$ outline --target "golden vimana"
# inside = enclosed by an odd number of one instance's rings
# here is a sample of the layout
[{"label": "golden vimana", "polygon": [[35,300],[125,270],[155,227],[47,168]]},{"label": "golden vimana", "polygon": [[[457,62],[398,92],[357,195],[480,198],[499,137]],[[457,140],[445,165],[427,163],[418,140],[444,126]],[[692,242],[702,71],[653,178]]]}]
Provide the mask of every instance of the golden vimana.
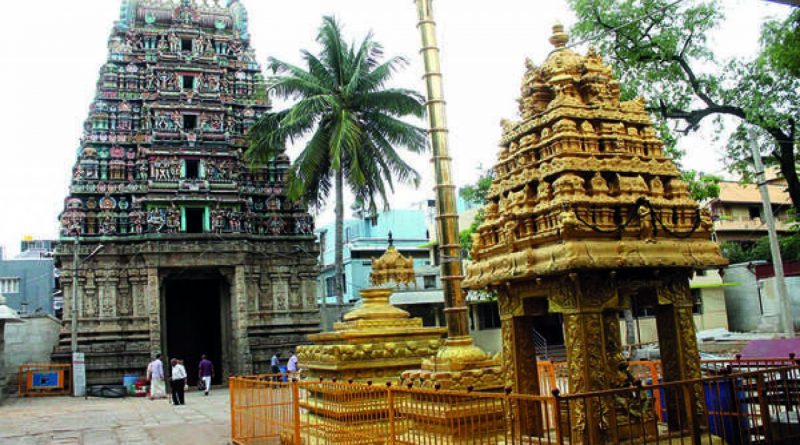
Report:
[{"label": "golden vimana", "polygon": [[726,263],[711,238],[712,220],[690,196],[688,185],[680,179],[680,171],[668,156],[646,112],[643,98],[625,102],[620,101],[620,87],[611,69],[592,48],[585,57],[567,48],[568,38],[561,25],[556,25],[550,41],[556,47],[544,63],[537,67],[528,59],[519,102],[522,121],[516,122],[504,121],[501,147],[483,223],[473,238],[472,264],[468,268],[466,287],[479,288],[510,281],[585,269],[656,267],[698,268],[719,266]]}]

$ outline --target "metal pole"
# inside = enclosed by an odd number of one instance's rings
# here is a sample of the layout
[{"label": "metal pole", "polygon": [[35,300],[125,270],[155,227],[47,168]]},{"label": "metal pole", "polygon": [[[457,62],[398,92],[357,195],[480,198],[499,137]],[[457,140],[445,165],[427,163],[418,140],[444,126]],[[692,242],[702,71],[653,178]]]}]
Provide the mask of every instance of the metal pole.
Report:
[{"label": "metal pole", "polygon": [[764,219],[767,226],[775,276],[775,282],[780,303],[781,321],[784,333],[789,339],[795,336],[792,312],[792,307],[789,298],[784,275],[783,263],[771,204],[769,194],[765,171],[755,133],[751,128],[749,134],[757,181],[760,191],[762,199]]},{"label": "metal pole", "polygon": [[79,263],[79,235],[76,234],[74,242],[72,287],[71,316],[71,353],[75,353],[78,352],[78,330],[77,323],[78,319],[77,314],[78,279]]},{"label": "metal pole", "polygon": [[448,340],[460,339],[464,343],[469,337],[469,333],[467,308],[461,284],[463,277],[461,247],[459,239],[458,218],[456,206],[455,189],[451,175],[451,157],[449,156],[448,135],[440,60],[436,34],[436,24],[433,17],[432,0],[415,0],[419,17],[418,27],[422,36],[422,54],[425,65],[425,77],[428,95],[427,103],[436,182],[437,227],[440,253],[441,272],[447,324]]}]

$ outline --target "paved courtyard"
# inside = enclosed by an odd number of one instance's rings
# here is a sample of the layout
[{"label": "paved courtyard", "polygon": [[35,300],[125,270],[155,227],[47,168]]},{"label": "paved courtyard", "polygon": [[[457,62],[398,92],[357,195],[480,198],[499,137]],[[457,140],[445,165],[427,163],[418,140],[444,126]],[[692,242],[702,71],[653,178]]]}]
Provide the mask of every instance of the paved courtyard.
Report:
[{"label": "paved courtyard", "polygon": [[108,399],[91,398],[87,400],[66,397],[17,399],[11,396],[0,408],[0,444],[15,444],[32,445],[55,444],[59,445],[166,444],[218,445],[230,443],[230,407],[227,389],[219,389],[207,397],[195,392],[187,394],[186,406],[173,406],[165,400],[152,401],[140,398]]}]

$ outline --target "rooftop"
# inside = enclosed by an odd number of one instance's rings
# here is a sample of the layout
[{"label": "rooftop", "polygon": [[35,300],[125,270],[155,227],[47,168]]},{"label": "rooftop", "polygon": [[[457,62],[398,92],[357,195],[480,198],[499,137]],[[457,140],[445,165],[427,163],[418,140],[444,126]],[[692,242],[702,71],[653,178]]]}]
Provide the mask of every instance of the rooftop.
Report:
[{"label": "rooftop", "polygon": [[[724,181],[720,183],[720,195],[717,201],[724,203],[746,203],[761,204],[761,196],[757,185],[753,184],[744,185],[733,181]],[[791,201],[784,185],[774,184],[768,184],[770,199],[773,205],[791,205]]]}]

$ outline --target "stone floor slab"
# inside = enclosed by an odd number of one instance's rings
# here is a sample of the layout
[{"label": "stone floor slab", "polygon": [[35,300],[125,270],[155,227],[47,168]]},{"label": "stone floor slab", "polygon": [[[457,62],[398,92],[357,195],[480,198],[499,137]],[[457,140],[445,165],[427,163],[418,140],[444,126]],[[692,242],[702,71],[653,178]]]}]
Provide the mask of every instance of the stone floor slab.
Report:
[{"label": "stone floor slab", "polygon": [[8,399],[0,409],[0,443],[12,445],[96,445],[139,444],[143,445],[170,444],[222,445],[230,443],[230,406],[227,390],[217,390],[207,397],[199,393],[187,393],[187,403],[183,406],[174,406],[163,400],[154,401],[138,398],[114,399],[87,399],[62,397],[50,398]]}]

